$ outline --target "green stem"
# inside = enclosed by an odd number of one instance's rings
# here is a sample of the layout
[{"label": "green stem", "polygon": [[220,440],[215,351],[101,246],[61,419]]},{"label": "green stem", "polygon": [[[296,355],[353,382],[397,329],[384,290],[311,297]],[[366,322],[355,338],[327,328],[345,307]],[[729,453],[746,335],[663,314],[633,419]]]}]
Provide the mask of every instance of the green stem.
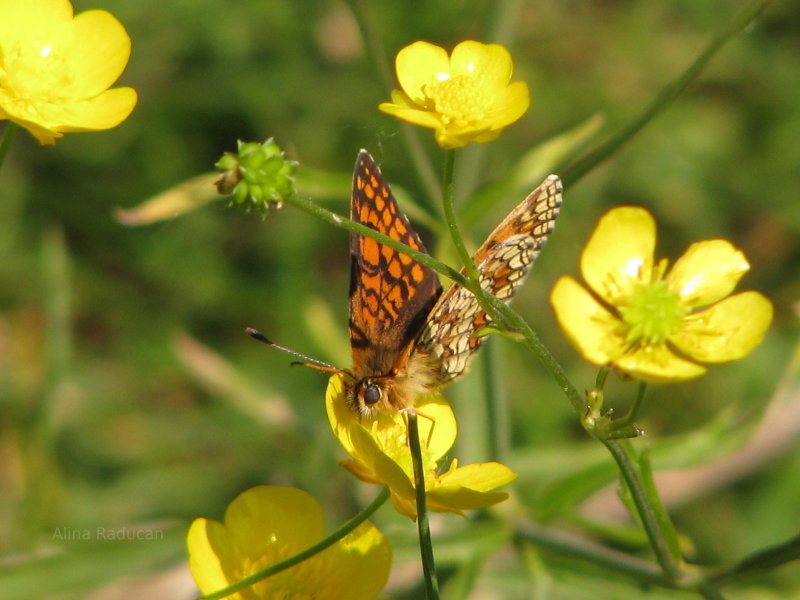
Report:
[{"label": "green stem", "polygon": [[616,440],[600,440],[609,451],[617,464],[633,500],[656,558],[664,573],[671,581],[680,582],[684,579],[685,575],[681,567],[675,559],[674,552],[675,544],[671,540],[673,536],[670,522],[657,495],[648,492],[623,442]]},{"label": "green stem", "polygon": [[707,600],[725,600],[725,596],[711,584],[706,582],[702,582],[697,585],[696,590],[701,596]]},{"label": "green stem", "polygon": [[[674,564],[681,565],[683,561],[677,533],[673,524],[658,494],[653,475],[652,467],[646,447],[641,453],[638,461],[640,478],[647,503],[655,518],[659,532],[663,538]],[[626,448],[630,449],[630,445],[626,444]]]},{"label": "green stem", "polygon": [[382,506],[388,499],[390,494],[388,487],[384,487],[372,502],[353,518],[344,524],[340,528],[318,543],[284,561],[283,561],[250,576],[234,584],[216,592],[201,597],[202,600],[219,600],[300,563],[319,553],[338,542],[364,522]]},{"label": "green stem", "polygon": [[416,413],[411,409],[407,414],[409,443],[412,460],[415,482],[418,530],[421,557],[427,597],[428,600],[439,600],[438,580],[435,565],[426,502],[425,475]]},{"label": "green stem", "polygon": [[666,577],[657,564],[644,560],[569,533],[528,521],[517,523],[514,528],[514,539],[532,543],[538,547],[583,560],[618,573],[623,574],[640,582],[668,587],[676,587],[674,582]]},{"label": "green stem", "polygon": [[509,453],[510,445],[510,424],[508,399],[500,380],[496,375],[499,370],[497,354],[500,349],[496,346],[489,343],[482,353],[484,384],[484,394],[486,401],[484,408],[486,417],[486,427],[489,446],[489,459],[504,462]]},{"label": "green stem", "polygon": [[800,560],[800,534],[789,540],[775,546],[759,550],[736,564],[714,574],[709,580],[718,585],[730,582],[741,578],[753,576],[766,571],[775,569],[789,562]]},{"label": "green stem", "polygon": [[448,231],[458,254],[461,263],[463,264],[469,279],[477,285],[479,281],[479,275],[476,267],[464,244],[463,239],[459,232],[454,211],[453,203],[454,191],[454,178],[453,178],[455,158],[455,150],[447,150],[445,153],[445,160],[443,176],[443,192],[442,197],[443,201],[444,215]]},{"label": "green stem", "polygon": [[644,111],[630,123],[594,150],[582,158],[566,167],[561,173],[561,178],[566,188],[574,183],[607,158],[674,102],[728,40],[743,29],[768,6],[772,0],[754,0],[747,5],[723,27],[694,61],[679,77],[664,88]]},{"label": "green stem", "polygon": [[514,537],[517,542],[527,542],[560,554],[586,561],[607,570],[619,573],[646,585],[655,585],[670,589],[679,589],[695,592],[708,600],[724,600],[724,597],[711,582],[690,578],[670,579],[656,564],[607,547],[592,541],[584,539],[572,534],[531,522],[526,521],[515,524]]},{"label": "green stem", "polygon": [[0,140],[0,168],[2,168],[5,158],[9,150],[15,134],[19,128],[17,124],[11,121],[9,121],[6,125],[5,129]]},{"label": "green stem", "polygon": [[[364,0],[347,0],[365,44],[366,51],[373,63],[386,90],[390,91],[395,87],[392,81],[390,64],[384,53],[383,46],[384,39],[376,30],[370,17],[368,9],[369,4]],[[409,156],[430,201],[429,205],[434,205],[441,195],[437,176],[425,149],[420,140],[418,127],[403,123],[401,128]]]},{"label": "green stem", "polygon": [[501,323],[504,327],[521,335],[523,345],[536,356],[542,365],[555,380],[572,405],[576,413],[581,417],[585,414],[586,404],[584,396],[570,381],[565,371],[521,315],[515,311],[501,300],[481,289],[477,290],[470,288],[476,295],[482,306],[495,321]]},{"label": "green stem", "polygon": [[407,245],[360,223],[351,220],[318,205],[306,198],[295,196],[285,200],[290,204],[338,228],[360,235],[373,238],[380,243],[409,256],[414,260],[453,280],[473,291],[473,285],[466,277],[448,265],[437,260],[427,253],[414,249]]},{"label": "green stem", "polygon": [[597,436],[603,438],[613,438],[634,437],[642,435],[642,431],[634,425],[634,424],[642,405],[647,387],[646,382],[639,382],[637,395],[628,412],[622,417],[610,420],[602,427],[597,432]]}]

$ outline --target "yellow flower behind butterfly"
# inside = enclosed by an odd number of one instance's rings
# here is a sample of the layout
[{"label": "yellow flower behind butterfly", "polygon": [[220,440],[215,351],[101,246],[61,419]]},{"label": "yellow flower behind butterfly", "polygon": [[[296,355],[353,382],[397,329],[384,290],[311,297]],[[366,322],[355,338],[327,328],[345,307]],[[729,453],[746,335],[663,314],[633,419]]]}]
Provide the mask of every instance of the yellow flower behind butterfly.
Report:
[{"label": "yellow flower behind butterfly", "polygon": [[122,25],[108,11],[90,10],[73,17],[73,10],[69,0],[0,0],[0,120],[8,119],[25,128],[43,144],[52,144],[66,132],[105,130],[114,127],[127,118],[136,104],[137,94],[131,87],[107,89],[119,78],[129,59],[131,46],[130,39]]},{"label": "yellow flower behind butterfly", "polygon": [[530,104],[528,85],[521,81],[511,82],[513,67],[511,56],[506,48],[497,44],[485,44],[474,41],[464,41],[457,45],[449,57],[445,49],[423,41],[418,41],[400,50],[396,58],[396,73],[401,89],[392,91],[391,101],[379,104],[379,110],[415,125],[434,129],[437,144],[444,149],[458,148],[473,142],[487,142],[496,139],[504,128],[516,121],[526,112]]},{"label": "yellow flower behind butterfly", "polygon": [[[407,426],[404,415],[397,411],[376,411],[374,418],[365,418],[349,408],[346,401],[342,376],[337,374],[330,378],[326,394],[326,406],[330,423],[336,437],[351,458],[341,464],[364,482],[388,485],[392,502],[397,512],[416,519],[416,496],[411,455],[408,443]],[[453,459],[446,470],[440,472],[439,463],[453,445],[457,432],[455,417],[450,407],[439,393],[431,393],[417,401],[419,431],[425,474],[427,506],[429,511],[462,513],[467,510],[490,506],[506,499],[509,494],[492,491],[514,480],[517,474],[503,464],[492,462],[459,466],[457,460]]]},{"label": "yellow flower behind butterfly", "polygon": [[721,238],[692,244],[668,271],[666,259],[655,262],[656,227],[653,216],[639,207],[620,207],[612,210],[602,217],[582,253],[580,268],[588,290],[571,277],[561,277],[551,293],[551,302],[560,326],[586,359],[598,365],[610,366],[644,381],[659,382],[687,380],[702,375],[707,369],[702,363],[719,363],[737,360],[749,354],[762,339],[771,321],[773,312],[771,302],[758,292],[748,291],[730,295],[750,266],[743,253]]},{"label": "yellow flower behind butterfly", "polygon": [[[190,572],[202,594],[209,594],[225,588],[299,553],[319,542],[325,535],[323,511],[317,501],[304,491],[291,487],[259,486],[242,493],[228,506],[223,523],[206,519],[196,519],[191,526],[187,538]],[[294,566],[226,597],[235,600],[300,599],[336,600],[343,598],[371,600],[382,590],[388,580],[392,559],[391,548],[382,534],[370,522],[365,522],[334,545]]]}]

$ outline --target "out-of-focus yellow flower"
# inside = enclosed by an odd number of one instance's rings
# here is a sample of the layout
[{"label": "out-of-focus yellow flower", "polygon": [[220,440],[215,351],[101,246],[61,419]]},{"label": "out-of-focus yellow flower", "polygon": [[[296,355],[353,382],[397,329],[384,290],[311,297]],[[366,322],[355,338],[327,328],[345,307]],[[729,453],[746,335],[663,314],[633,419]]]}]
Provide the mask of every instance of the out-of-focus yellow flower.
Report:
[{"label": "out-of-focus yellow flower", "polygon": [[729,296],[749,266],[744,255],[724,239],[707,240],[693,244],[667,273],[667,259],[655,263],[656,228],[653,217],[642,208],[622,207],[610,211],[602,217],[582,254],[580,270],[591,292],[570,277],[559,278],[551,294],[551,302],[560,326],[586,359],[598,365],[608,365],[639,379],[652,382],[679,381],[701,376],[707,370],[701,363],[718,363],[736,360],[748,355],[762,339],[772,319],[772,304],[762,295],[752,290]]},{"label": "out-of-focus yellow flower", "polygon": [[107,89],[119,78],[129,59],[131,43],[125,29],[110,13],[102,10],[90,10],[73,17],[73,10],[69,0],[0,0],[0,120],[8,119],[27,129],[43,144],[52,144],[66,132],[93,131],[112,128],[128,117],[137,102],[136,92],[128,87]]},{"label": "out-of-focus yellow flower", "polygon": [[[362,417],[346,405],[342,376],[337,374],[330,378],[326,394],[326,404],[329,420],[335,435],[352,459],[341,464],[362,481],[387,485],[390,489],[392,502],[398,512],[416,519],[416,500],[412,461],[408,443],[407,425],[404,416],[398,412],[378,411],[373,419]],[[438,463],[453,445],[457,432],[455,417],[450,407],[441,395],[432,393],[417,401],[419,432],[425,470],[427,506],[429,511],[462,513],[467,510],[490,506],[506,499],[508,494],[491,491],[516,479],[516,474],[504,465],[495,462],[475,464],[460,467],[454,458],[445,472],[439,472]]]},{"label": "out-of-focus yellow flower", "polygon": [[[260,486],[243,492],[227,507],[224,523],[205,519],[196,519],[191,525],[187,539],[190,571],[199,589],[205,594],[215,592],[293,556],[319,542],[325,536],[323,511],[317,502],[308,494],[299,489],[286,487]],[[392,558],[391,549],[386,539],[371,523],[365,522],[340,541],[303,562],[227,597],[236,600],[315,598],[319,600],[349,598],[370,600],[384,588],[389,575]]]},{"label": "out-of-focus yellow flower", "polygon": [[379,110],[412,124],[434,129],[437,144],[446,150],[461,147],[471,142],[487,142],[496,139],[504,128],[516,121],[526,112],[530,104],[528,85],[523,81],[510,82],[513,68],[511,56],[504,46],[465,40],[455,47],[450,57],[443,48],[419,40],[400,50],[396,58],[396,74],[402,90],[392,90],[391,101],[379,104]]}]

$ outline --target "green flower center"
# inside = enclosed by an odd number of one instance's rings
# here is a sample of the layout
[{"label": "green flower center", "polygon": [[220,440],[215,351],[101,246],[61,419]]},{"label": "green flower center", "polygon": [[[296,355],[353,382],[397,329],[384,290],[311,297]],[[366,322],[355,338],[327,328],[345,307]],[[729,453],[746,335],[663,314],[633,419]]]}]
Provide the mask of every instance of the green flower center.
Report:
[{"label": "green flower center", "polygon": [[629,344],[637,346],[642,345],[657,345],[665,343],[669,337],[677,331],[688,311],[687,307],[683,306],[677,293],[670,289],[666,282],[660,279],[637,285],[619,308],[620,315],[627,328],[626,339]]},{"label": "green flower center", "polygon": [[485,121],[488,112],[492,104],[493,97],[479,75],[460,75],[452,76],[442,75],[440,80],[428,85],[424,85],[422,89],[426,99],[424,105],[426,109],[440,114],[445,126],[462,127],[471,126]]}]

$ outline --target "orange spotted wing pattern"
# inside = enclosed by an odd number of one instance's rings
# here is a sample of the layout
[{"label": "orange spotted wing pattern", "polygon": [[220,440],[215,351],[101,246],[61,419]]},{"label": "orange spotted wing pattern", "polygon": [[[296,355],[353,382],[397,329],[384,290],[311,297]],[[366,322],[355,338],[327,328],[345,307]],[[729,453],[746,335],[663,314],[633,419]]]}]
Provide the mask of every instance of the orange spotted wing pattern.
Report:
[{"label": "orange spotted wing pattern", "polygon": [[[438,278],[431,269],[369,237],[351,234],[350,336],[355,374],[389,374],[400,354],[417,336],[441,290]],[[412,229],[407,219],[400,211],[388,185],[369,153],[363,150],[358,157],[354,173],[351,207],[351,219],[386,235],[422,252],[426,251],[419,237]]]},{"label": "orange spotted wing pattern", "polygon": [[[365,236],[352,234],[351,242],[350,331],[353,365],[345,384],[348,402],[352,408],[366,415],[377,409],[401,409],[413,405],[418,396],[465,373],[471,358],[485,338],[475,335],[492,323],[472,293],[455,283],[443,293],[435,272],[406,255]],[[525,277],[552,230],[561,204],[561,182],[552,174],[505,218],[473,256],[483,289],[508,302]],[[351,213],[352,219],[422,252],[426,249],[398,207],[389,187],[369,154],[363,150],[359,155],[354,174]]]}]

